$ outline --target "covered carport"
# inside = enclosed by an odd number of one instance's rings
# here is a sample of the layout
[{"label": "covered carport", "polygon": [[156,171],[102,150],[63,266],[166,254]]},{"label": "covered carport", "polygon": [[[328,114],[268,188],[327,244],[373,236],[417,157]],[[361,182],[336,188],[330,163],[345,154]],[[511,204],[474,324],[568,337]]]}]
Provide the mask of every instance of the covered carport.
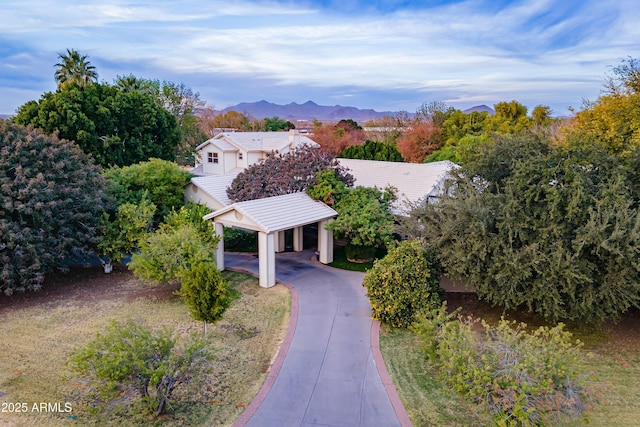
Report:
[{"label": "covered carport", "polygon": [[260,287],[270,287],[275,285],[275,253],[284,251],[284,231],[293,229],[293,251],[303,251],[303,226],[314,223],[318,223],[318,242],[319,262],[326,264],[331,263],[333,259],[333,236],[331,232],[325,229],[326,222],[338,215],[335,210],[323,203],[312,199],[305,193],[293,193],[285,195],[234,203],[224,208],[204,216],[203,220],[213,220],[215,225],[215,232],[220,238],[216,252],[216,259],[218,270],[224,270],[224,226],[242,228],[258,232],[259,278]]}]

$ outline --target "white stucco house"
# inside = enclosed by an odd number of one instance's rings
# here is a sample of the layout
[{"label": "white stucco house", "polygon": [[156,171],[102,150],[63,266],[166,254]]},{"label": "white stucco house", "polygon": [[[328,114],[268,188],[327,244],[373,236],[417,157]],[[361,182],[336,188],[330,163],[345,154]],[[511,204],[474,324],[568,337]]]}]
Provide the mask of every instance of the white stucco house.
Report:
[{"label": "white stucco house", "polygon": [[204,176],[215,175],[236,174],[250,165],[258,162],[271,153],[286,153],[296,147],[305,145],[317,147],[317,143],[295,130],[287,132],[223,132],[204,142],[196,148],[198,163],[195,169],[191,171],[194,175],[200,175]]},{"label": "white stucco house", "polygon": [[208,140],[196,147],[197,164],[190,172],[195,176],[185,188],[185,200],[207,205],[213,210],[218,210],[227,206],[231,203],[226,194],[226,189],[231,183],[237,174],[247,167],[264,159],[271,153],[287,153],[296,147],[305,146],[318,147],[318,143],[294,130],[288,132],[223,132]]},{"label": "white stucco house", "polygon": [[[224,271],[224,245],[223,234],[224,226],[237,227],[258,232],[258,246],[260,269],[260,286],[267,287],[275,286],[275,253],[284,251],[284,232],[293,229],[293,251],[302,251],[302,226],[318,222],[318,249],[320,262],[327,264],[333,262],[333,235],[324,228],[325,223],[338,215],[336,211],[323,203],[313,200],[304,193],[297,193],[249,201],[232,203],[225,192],[239,172],[250,165],[260,161],[272,152],[285,153],[301,145],[318,146],[313,140],[293,130],[289,132],[228,132],[219,134],[199,145],[197,151],[199,162],[191,172],[195,175],[185,189],[185,200],[207,205],[213,212],[202,219],[214,221],[216,232],[221,238],[216,257],[219,269]],[[405,215],[406,201],[414,203],[426,197],[435,197],[443,191],[445,181],[450,171],[458,166],[448,161],[424,164],[419,164],[347,159],[338,159],[341,165],[347,168],[354,177],[356,186],[366,186],[382,188],[389,186],[396,188],[399,197],[393,207],[395,214]]]}]

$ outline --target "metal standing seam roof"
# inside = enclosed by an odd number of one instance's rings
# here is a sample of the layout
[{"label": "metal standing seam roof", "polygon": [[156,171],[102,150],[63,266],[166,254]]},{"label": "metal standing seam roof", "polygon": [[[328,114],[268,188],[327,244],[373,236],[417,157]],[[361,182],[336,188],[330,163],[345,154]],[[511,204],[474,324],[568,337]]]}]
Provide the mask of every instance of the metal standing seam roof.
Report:
[{"label": "metal standing seam roof", "polygon": [[204,216],[203,220],[209,220],[232,211],[236,211],[251,221],[261,231],[268,233],[280,231],[329,219],[339,215],[336,211],[322,202],[314,200],[305,193],[292,193],[290,194],[234,203],[222,209]]},{"label": "metal standing seam roof", "polygon": [[232,201],[228,198],[226,190],[230,185],[239,172],[239,170],[234,173],[219,175],[210,175],[195,177],[191,179],[191,183],[225,206],[231,205]]},{"label": "metal standing seam roof", "polygon": [[355,177],[355,186],[376,187],[383,189],[389,185],[397,189],[398,200],[394,204],[394,210],[397,214],[403,212],[404,201],[415,202],[429,196],[436,196],[443,190],[442,186],[449,172],[460,166],[448,160],[430,163],[414,163],[365,160],[339,158],[338,160],[341,165],[349,169],[349,173]]},{"label": "metal standing seam roof", "polygon": [[[290,144],[290,134],[287,132],[223,132],[208,140],[199,145],[195,150],[199,150],[208,144],[214,144],[224,151],[235,151],[239,147],[246,151],[280,151]],[[299,141],[296,146],[307,145],[315,147],[319,146],[316,142],[305,136],[299,134]]]}]

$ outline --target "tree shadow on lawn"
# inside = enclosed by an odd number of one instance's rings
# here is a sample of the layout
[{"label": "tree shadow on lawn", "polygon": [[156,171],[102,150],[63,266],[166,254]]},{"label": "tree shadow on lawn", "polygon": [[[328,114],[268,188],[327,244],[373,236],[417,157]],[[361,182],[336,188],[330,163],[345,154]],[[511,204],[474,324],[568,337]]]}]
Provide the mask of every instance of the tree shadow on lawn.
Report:
[{"label": "tree shadow on lawn", "polygon": [[92,304],[98,301],[123,297],[129,302],[142,298],[153,298],[158,301],[166,301],[176,297],[175,292],[181,287],[178,282],[162,285],[146,285],[140,287],[140,283],[125,266],[114,266],[113,273],[105,274],[102,266],[97,267],[72,267],[66,272],[57,271],[47,274],[44,282],[40,291],[32,292],[15,292],[10,296],[0,293],[0,311],[11,309],[21,309],[64,301],[72,302],[81,306]]},{"label": "tree shadow on lawn", "polygon": [[[608,321],[602,324],[591,325],[580,322],[564,322],[575,339],[579,339],[585,344],[585,348],[591,350],[608,350],[613,345],[619,350],[634,352],[638,352],[640,348],[640,309],[632,308],[618,319]],[[513,320],[526,323],[529,327],[534,328],[541,326],[553,326],[554,323],[547,321],[542,317],[534,313],[529,312],[525,307],[522,311],[512,310],[506,310],[479,299],[474,292],[447,292],[446,299],[449,312],[459,308],[461,316],[470,316],[483,319],[491,324],[495,324],[503,317],[508,320]]]}]

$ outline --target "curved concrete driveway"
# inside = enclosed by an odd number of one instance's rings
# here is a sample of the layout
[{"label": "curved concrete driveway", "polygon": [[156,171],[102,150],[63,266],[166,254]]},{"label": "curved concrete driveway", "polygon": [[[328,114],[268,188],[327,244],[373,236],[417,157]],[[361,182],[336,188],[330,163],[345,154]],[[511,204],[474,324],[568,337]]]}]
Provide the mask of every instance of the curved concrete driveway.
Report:
[{"label": "curved concrete driveway", "polygon": [[[334,269],[312,261],[313,252],[306,251],[299,253],[285,253],[276,255],[276,274],[278,282],[287,284],[292,290],[293,306],[289,331],[263,389],[233,426],[274,426],[404,426],[411,424],[390,381],[378,349],[378,322],[371,321],[369,300],[365,297],[366,291],[362,285],[363,273]],[[225,253],[226,268],[258,274],[258,259],[253,255]]]}]

